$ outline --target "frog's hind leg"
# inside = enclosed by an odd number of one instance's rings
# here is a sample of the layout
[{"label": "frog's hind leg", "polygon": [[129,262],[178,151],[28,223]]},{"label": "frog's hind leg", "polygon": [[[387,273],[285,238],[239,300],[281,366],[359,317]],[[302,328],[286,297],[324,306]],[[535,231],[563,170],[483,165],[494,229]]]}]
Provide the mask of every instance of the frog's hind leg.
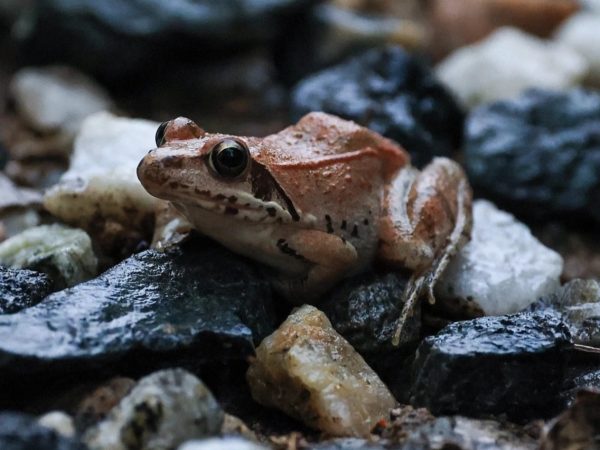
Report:
[{"label": "frog's hind leg", "polygon": [[414,313],[416,303],[423,294],[427,294],[429,301],[434,303],[433,286],[446,267],[450,259],[469,239],[472,224],[471,207],[472,195],[465,174],[457,163],[446,158],[436,158],[420,172],[413,169],[403,171],[391,184],[384,197],[384,215],[380,229],[381,243],[379,251],[379,259],[389,265],[411,269],[413,274],[404,292],[404,304],[399,323],[393,341],[394,345],[398,345],[402,340],[402,326],[410,315]]}]

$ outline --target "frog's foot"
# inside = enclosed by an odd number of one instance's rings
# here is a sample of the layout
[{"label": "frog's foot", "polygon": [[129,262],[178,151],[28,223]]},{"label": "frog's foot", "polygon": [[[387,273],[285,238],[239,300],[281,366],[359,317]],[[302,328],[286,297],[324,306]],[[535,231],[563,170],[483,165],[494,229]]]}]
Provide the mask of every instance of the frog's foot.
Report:
[{"label": "frog's foot", "polygon": [[308,263],[309,270],[302,277],[279,278],[273,281],[274,287],[293,303],[300,304],[313,302],[328,290],[341,278],[357,266],[358,260],[356,249],[347,241],[335,235],[316,230],[303,230],[294,234],[286,240],[280,240],[277,244],[279,250],[293,258],[301,259]]},{"label": "frog's foot", "polygon": [[425,293],[431,303],[435,302],[433,291],[434,285],[446,267],[451,258],[469,239],[472,223],[471,199],[472,195],[465,174],[457,163],[445,158],[437,158],[420,173],[413,171],[407,171],[394,182],[386,193],[384,205],[387,214],[382,221],[381,236],[382,240],[379,256],[385,263],[411,269],[414,273],[405,290],[403,311],[393,341],[394,345],[398,345],[402,340],[402,327],[406,319],[414,313],[416,303]]}]

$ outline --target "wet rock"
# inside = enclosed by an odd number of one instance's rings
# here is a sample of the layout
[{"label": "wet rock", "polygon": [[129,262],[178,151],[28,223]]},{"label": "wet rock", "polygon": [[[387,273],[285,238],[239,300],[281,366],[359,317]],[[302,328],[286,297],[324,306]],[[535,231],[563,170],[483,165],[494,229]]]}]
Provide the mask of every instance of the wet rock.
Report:
[{"label": "wet rock", "polygon": [[500,28],[482,42],[456,50],[437,66],[436,71],[439,78],[460,100],[466,107],[474,107],[480,104],[513,97],[532,87],[559,90],[564,90],[580,83],[587,74],[588,66],[584,58],[568,46],[550,41],[544,41],[513,28]]},{"label": "wet rock", "polygon": [[92,248],[92,243],[89,237],[84,231],[57,224],[30,228],[0,244],[0,264],[14,268],[25,268],[49,274],[58,289],[78,284],[91,278],[97,274],[97,259]]},{"label": "wet rock", "polygon": [[498,209],[490,202],[479,200],[474,203],[473,212],[473,228],[470,242],[463,247],[450,263],[436,286],[437,300],[448,301],[457,298],[476,303],[486,315],[498,315],[514,313],[522,310],[542,296],[552,293],[559,287],[563,264],[560,255],[541,244],[531,233],[527,226],[519,222],[511,215]]},{"label": "wet rock", "polygon": [[75,428],[73,420],[69,415],[61,411],[55,411],[44,414],[37,420],[40,425],[55,431],[60,435],[69,438],[73,438],[75,435]]},{"label": "wet rock", "polygon": [[447,449],[476,450],[538,450],[538,442],[518,427],[489,420],[476,420],[463,417],[441,417],[430,423],[425,425],[410,433],[401,448],[406,450]]},{"label": "wet rock", "polygon": [[596,13],[583,12],[574,16],[564,23],[557,32],[555,37],[558,41],[575,49],[580,55],[584,57],[590,68],[586,81],[590,84],[596,86],[600,86],[600,50],[597,44],[595,45],[600,37],[600,14]]},{"label": "wet rock", "polygon": [[61,436],[52,429],[39,425],[34,417],[20,414],[4,412],[0,414],[0,448],[6,450],[87,450],[84,445],[66,437]]},{"label": "wet rock", "polygon": [[196,0],[192,2],[181,0],[167,2],[142,0],[114,1],[100,5],[93,0],[42,0],[35,3],[34,12],[21,18],[26,32],[22,40],[22,54],[36,64],[52,61],[66,62],[89,73],[114,82],[140,74],[145,76],[164,72],[163,68],[177,61],[198,61],[198,54],[193,50],[202,48],[202,60],[216,59],[220,56],[233,50],[272,40],[285,32],[285,18],[290,18],[314,4],[316,0],[230,0],[224,1]]},{"label": "wet rock", "polygon": [[90,115],[97,112],[111,109],[112,103],[107,93],[90,79],[76,70],[68,67],[55,66],[42,68],[25,68],[18,71],[11,81],[9,89],[17,111],[30,127],[40,133],[63,133],[73,138],[79,129],[84,119]]},{"label": "wet rock", "polygon": [[85,397],[78,406],[75,417],[75,424],[79,432],[81,432],[105,419],[109,412],[132,390],[136,383],[132,378],[117,377],[110,380],[97,388]]},{"label": "wet rock", "polygon": [[598,449],[598,435],[600,432],[600,393],[585,391],[579,394],[575,402],[570,408],[548,424],[545,430],[543,438],[540,446],[541,450],[565,450],[594,449]]},{"label": "wet rock", "polygon": [[400,143],[412,154],[414,163],[420,166],[427,162],[435,155],[449,155],[459,147],[462,139],[463,114],[451,96],[440,84],[427,67],[398,47],[388,47],[370,51],[332,68],[324,70],[301,81],[294,90],[292,101],[293,117],[298,118],[311,111],[322,111],[352,120]]},{"label": "wet rock", "polygon": [[594,217],[600,221],[600,211],[596,206],[600,200],[600,94],[590,91],[576,89],[563,93],[540,90],[531,90],[515,100],[499,102],[476,110],[467,121],[465,146],[466,166],[471,184],[482,191],[522,214],[539,216],[558,215],[573,217]]},{"label": "wet rock", "polygon": [[223,412],[210,391],[198,378],[182,369],[170,369],[154,373],[142,379],[109,415],[107,419],[88,431],[83,438],[91,450],[125,450],[132,449],[159,450],[175,448],[186,440],[215,435],[219,432],[223,421]]},{"label": "wet rock", "polygon": [[64,174],[59,184],[48,190],[44,197],[44,205],[48,211],[65,222],[84,229],[97,238],[103,248],[114,249],[123,247],[123,242],[133,241],[137,242],[145,238],[149,241],[152,227],[154,210],[159,201],[147,193],[137,179],[136,168],[142,157],[151,149],[155,147],[154,136],[159,123],[137,119],[118,118],[108,113],[96,113],[85,120],[77,137],[69,171]]},{"label": "wet rock", "polygon": [[508,316],[488,317],[450,324],[435,336],[426,338],[419,348],[413,368],[413,382],[410,404],[426,407],[434,414],[459,414],[474,417],[505,414],[510,420],[523,421],[551,416],[561,407],[559,397],[566,364],[566,350],[570,345],[568,328],[558,313],[548,311],[536,313],[526,312]]},{"label": "wet rock", "polygon": [[434,0],[428,3],[429,16],[432,26],[432,51],[436,59],[445,56],[450,52],[456,49],[481,40],[498,28],[504,26],[512,26],[541,37],[549,37],[559,24],[580,8],[579,2],[575,0],[525,0],[517,2],[509,0]]},{"label": "wet rock", "polygon": [[202,440],[190,441],[185,443],[178,448],[178,450],[267,450],[267,448],[254,442],[239,438],[233,437],[228,437],[224,438],[214,438]]},{"label": "wet rock", "polygon": [[268,283],[259,278],[252,265],[209,241],[197,240],[182,248],[174,248],[165,253],[149,250],[131,257],[94,279],[51,295],[38,305],[13,315],[0,317],[0,381],[12,384],[15,391],[22,386],[30,396],[36,386],[26,386],[43,377],[45,386],[54,378],[59,378],[66,372],[72,378],[76,372],[97,377],[146,373],[160,367],[179,365],[197,370],[206,365],[244,360],[254,352],[254,344],[272,331],[271,292]]},{"label": "wet rock", "polygon": [[10,269],[0,266],[0,314],[10,314],[35,305],[52,292],[54,286],[53,282],[47,275],[29,270],[18,270]]},{"label": "wet rock", "polygon": [[379,419],[386,417],[395,404],[395,400],[386,387],[358,353],[335,331],[323,313],[311,306],[305,305],[292,313],[277,331],[263,341],[256,351],[256,359],[252,362],[247,375],[253,398],[262,404],[280,409],[310,426],[335,436],[368,436],[371,429]]}]

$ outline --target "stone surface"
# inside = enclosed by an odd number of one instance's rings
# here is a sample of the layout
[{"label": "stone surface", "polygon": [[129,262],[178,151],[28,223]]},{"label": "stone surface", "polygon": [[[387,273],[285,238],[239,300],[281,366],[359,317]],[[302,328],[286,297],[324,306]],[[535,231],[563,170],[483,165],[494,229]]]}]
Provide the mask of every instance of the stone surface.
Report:
[{"label": "stone surface", "polygon": [[482,42],[458,49],[450,55],[437,66],[436,71],[439,78],[460,100],[466,107],[474,107],[480,104],[516,96],[528,88],[534,87],[558,90],[563,90],[579,84],[588,73],[588,65],[584,58],[568,46],[554,42],[544,41],[513,28],[506,27],[499,29]]},{"label": "stone surface", "polygon": [[23,208],[38,207],[41,203],[42,198],[39,192],[31,189],[17,187],[11,180],[2,173],[0,173],[0,192],[2,192],[2,196],[0,196],[0,214],[10,208]]},{"label": "stone surface", "polygon": [[87,450],[84,445],[68,438],[60,436],[55,431],[38,424],[35,418],[26,415],[4,412],[0,414],[0,447],[3,450]]},{"label": "stone surface", "polygon": [[154,373],[142,379],[131,392],[112,410],[108,418],[84,434],[84,440],[91,450],[128,450],[132,449],[159,450],[173,449],[187,440],[216,435],[220,430],[223,420],[223,412],[212,394],[204,384],[192,374],[181,369],[170,369]]},{"label": "stone surface", "polygon": [[54,286],[52,281],[47,275],[29,270],[22,270],[10,269],[0,266],[0,314],[6,314],[15,313],[21,310],[35,305],[52,292]]},{"label": "stone surface", "polygon": [[62,288],[80,283],[89,279],[96,275],[98,262],[93,250],[90,238],[84,231],[68,227],[58,224],[30,228],[17,235],[10,238],[0,244],[0,264],[14,268],[24,268],[46,273],[54,282],[56,288]]},{"label": "stone surface", "polygon": [[563,24],[555,35],[555,39],[564,44],[569,46],[577,51],[585,59],[588,64],[590,69],[586,81],[595,86],[600,86],[600,49],[597,43],[600,38],[600,14],[596,13],[583,12],[572,17]]},{"label": "stone surface", "polygon": [[133,233],[132,239],[150,238],[154,210],[159,201],[147,193],[137,179],[136,168],[142,157],[151,149],[155,147],[154,136],[159,123],[137,119],[119,118],[108,113],[98,113],[86,118],[75,141],[74,152],[69,170],[63,175],[59,183],[47,191],[44,197],[44,205],[48,211],[66,223],[83,228],[95,236],[100,236],[100,243],[107,239],[109,248],[114,240]]},{"label": "stone surface", "polygon": [[35,68],[29,67],[19,70],[12,79],[9,89],[18,113],[27,123],[31,128],[41,133],[63,133],[74,137],[84,119],[95,112],[112,109],[112,102],[107,93],[90,79],[76,70],[68,67],[53,66],[55,67]]},{"label": "stone surface", "polygon": [[38,419],[38,423],[42,426],[49,428],[55,431],[60,435],[69,438],[73,438],[75,435],[75,428],[73,420],[69,415],[61,411],[53,411],[43,415]]},{"label": "stone surface", "polygon": [[167,365],[181,365],[195,369],[205,364],[243,361],[254,352],[254,344],[272,331],[271,292],[267,282],[261,280],[250,264],[209,241],[199,240],[187,244],[184,249],[174,248],[165,253],[146,251],[131,257],[94,279],[51,295],[38,305],[16,314],[0,317],[0,383],[13,383],[13,390],[42,376],[46,385],[52,378],[67,374],[71,377],[76,373],[92,374],[97,377],[107,377],[114,374],[143,373]]},{"label": "stone surface", "polygon": [[474,417],[483,417],[491,415],[506,415],[509,420],[524,421],[548,417],[557,412],[561,405],[558,398],[566,366],[566,350],[569,346],[569,331],[559,314],[549,311],[536,313],[526,312],[508,316],[488,317],[450,324],[435,336],[426,338],[419,348],[413,368],[413,381],[410,404],[429,408],[434,415],[449,414],[459,414]]},{"label": "stone surface", "polygon": [[[99,3],[94,0],[41,0],[34,3],[34,10],[29,14],[23,14],[21,20],[25,31],[22,35],[21,54],[36,64],[57,61],[66,62],[114,83],[124,78],[139,75],[147,76],[157,72],[163,73],[166,65],[173,67],[177,61],[213,60],[238,48],[272,40],[285,32],[286,19],[307,9],[316,0],[221,0],[217,2],[210,0],[177,0],[166,2],[158,0],[112,0]],[[195,53],[196,49],[202,49],[202,57]]]},{"label": "stone surface", "polygon": [[563,264],[562,258],[557,253],[541,244],[531,233],[527,226],[519,222],[511,215],[496,208],[492,203],[482,200],[474,202],[473,213],[473,227],[471,241],[460,250],[450,263],[436,286],[437,298],[441,301],[459,298],[474,302],[488,315],[498,315],[514,313],[524,309],[543,295],[549,294],[559,287]]},{"label": "stone surface", "polygon": [[465,157],[466,167],[472,185],[513,210],[525,215],[546,216],[551,214],[577,218],[581,216],[600,218],[600,211],[596,206],[600,200],[600,94],[592,91],[576,89],[563,93],[533,89],[516,99],[499,102],[478,109],[469,117],[466,127]]},{"label": "stone surface", "polygon": [[227,437],[225,438],[214,438],[202,440],[189,441],[180,446],[177,450],[267,450],[267,448],[254,442],[239,438],[233,437]]},{"label": "stone surface", "polygon": [[435,155],[449,155],[461,146],[463,113],[451,96],[435,78],[430,69],[398,47],[388,47],[383,49],[372,50],[326,70],[310,76],[299,83],[292,93],[292,114],[295,120],[311,111],[322,111],[352,120],[400,143],[410,152],[416,165],[421,166],[430,160]]},{"label": "stone surface", "polygon": [[334,330],[325,315],[314,307],[305,305],[292,313],[275,333],[265,339],[256,350],[256,358],[251,364],[247,374],[253,398],[262,404],[280,409],[310,426],[334,436],[368,436],[371,429],[379,419],[387,417],[396,402],[386,387],[358,353]]}]

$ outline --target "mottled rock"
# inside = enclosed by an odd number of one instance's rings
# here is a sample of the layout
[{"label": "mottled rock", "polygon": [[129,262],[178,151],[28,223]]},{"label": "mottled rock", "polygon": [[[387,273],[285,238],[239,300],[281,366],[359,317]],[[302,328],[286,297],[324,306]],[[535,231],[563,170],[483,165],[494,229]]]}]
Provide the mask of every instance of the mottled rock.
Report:
[{"label": "mottled rock", "polygon": [[0,382],[12,383],[15,391],[23,384],[32,383],[39,377],[44,378],[44,385],[66,373],[71,377],[76,373],[92,374],[96,377],[108,377],[115,374],[143,373],[168,365],[182,365],[196,370],[203,365],[246,360],[254,351],[254,344],[272,331],[271,291],[267,282],[260,279],[252,265],[209,241],[197,240],[181,248],[174,248],[165,253],[149,250],[131,257],[94,279],[51,295],[38,305],[12,315],[0,317]]},{"label": "mottled rock", "polygon": [[69,438],[73,438],[75,435],[75,428],[73,420],[69,415],[61,411],[53,411],[43,415],[38,419],[38,423],[42,426],[49,428],[55,431],[60,435]]},{"label": "mottled rock", "polygon": [[198,54],[192,50],[201,48],[203,52],[202,60],[216,59],[229,51],[275,39],[285,32],[285,20],[313,5],[317,0],[221,0],[217,2],[210,0],[174,0],[167,2],[156,0],[112,0],[99,3],[93,0],[41,0],[34,3],[34,10],[29,14],[23,14],[21,19],[24,30],[21,49],[24,56],[36,64],[58,61],[65,62],[116,83],[126,77],[137,75],[148,76],[159,71],[164,74],[164,64],[171,65],[178,61],[198,62]]},{"label": "mottled rock", "polygon": [[358,353],[341,336],[337,334],[324,314],[312,306],[305,305],[291,314],[275,333],[265,339],[256,350],[256,359],[252,361],[247,376],[253,397],[262,404],[280,409],[310,426],[335,436],[368,436],[371,429],[379,419],[386,417],[395,404],[395,400],[386,387]]},{"label": "mottled rock", "polygon": [[85,445],[71,439],[61,436],[53,430],[38,424],[35,418],[30,416],[14,413],[0,412],[0,447],[3,450],[86,450]]},{"label": "mottled rock", "polygon": [[600,86],[600,49],[597,44],[600,37],[600,14],[596,13],[583,12],[574,16],[565,22],[556,33],[555,39],[564,44],[569,46],[574,49],[585,59],[589,66],[589,72],[586,81],[590,84],[596,86]]},{"label": "mottled rock", "polygon": [[555,419],[547,424],[541,443],[540,450],[581,450],[585,449],[594,450],[599,448],[598,437],[600,430],[600,393],[585,391],[579,394],[575,402],[570,408]]},{"label": "mottled rock", "polygon": [[590,91],[576,89],[563,93],[533,89],[516,99],[499,102],[477,109],[469,118],[466,126],[465,159],[469,178],[475,189],[479,189],[513,210],[526,215],[546,216],[550,214],[573,217],[582,216],[600,218],[600,210],[596,207],[600,201],[600,94]]},{"label": "mottled rock", "polygon": [[52,292],[54,286],[53,282],[47,275],[29,270],[22,270],[10,269],[0,266],[0,314],[6,314],[15,313],[21,310],[35,305]]},{"label": "mottled rock", "polygon": [[508,316],[488,317],[450,324],[435,336],[426,338],[419,348],[413,368],[413,382],[410,404],[426,407],[434,414],[459,414],[474,417],[504,414],[511,420],[523,421],[552,416],[561,406],[558,398],[566,366],[566,350],[569,346],[569,330],[558,313],[548,311],[536,313],[526,312]]},{"label": "mottled rock", "polygon": [[226,437],[224,438],[214,438],[202,440],[189,441],[180,446],[177,450],[267,450],[267,448],[254,442],[239,438],[233,437]]},{"label": "mottled rock", "polygon": [[97,274],[97,259],[93,251],[90,237],[83,231],[58,224],[30,228],[0,243],[0,264],[14,268],[25,268],[45,273],[52,278],[57,288],[62,288],[80,283],[89,279]]},{"label": "mottled rock", "polygon": [[437,74],[442,82],[468,107],[474,107],[480,104],[516,96],[528,88],[535,87],[557,90],[563,90],[579,84],[588,73],[588,65],[584,58],[568,46],[550,41],[544,41],[513,28],[500,28],[482,42],[458,49],[441,62],[436,69]]},{"label": "mottled rock", "polygon": [[550,294],[559,287],[563,264],[560,255],[541,244],[531,233],[527,226],[519,222],[511,215],[498,209],[490,202],[479,200],[474,203],[473,212],[473,228],[470,242],[463,247],[450,263],[436,286],[436,294],[440,301],[458,298],[474,302],[488,315],[498,315],[514,313],[524,309],[543,295]]},{"label": "mottled rock", "polygon": [[223,420],[223,412],[210,391],[198,378],[182,369],[170,369],[154,373],[142,379],[108,416],[106,420],[86,432],[84,439],[91,450],[127,450],[131,449],[160,450],[173,449],[187,440],[216,435],[220,430]]},{"label": "mottled rock", "polygon": [[18,113],[32,129],[40,133],[63,133],[69,136],[74,137],[85,118],[94,113],[110,109],[112,103],[107,93],[92,80],[74,69],[67,67],[53,66],[55,67],[35,68],[29,67],[19,70],[12,79],[9,90]]},{"label": "mottled rock", "polygon": [[310,111],[322,111],[352,120],[398,142],[410,152],[416,165],[423,165],[436,155],[449,155],[461,145],[463,114],[452,97],[436,79],[428,67],[398,47],[388,47],[383,49],[372,50],[326,70],[310,76],[299,83],[294,90],[292,97],[292,114],[296,120]]},{"label": "mottled rock", "polygon": [[432,52],[436,58],[444,57],[453,50],[478,41],[484,38],[496,29],[503,26],[512,26],[541,37],[549,37],[559,24],[580,8],[580,2],[576,0],[434,0],[427,3],[429,16],[432,26]]},{"label": "mottled rock", "polygon": [[76,139],[74,151],[69,170],[62,177],[60,183],[47,191],[44,197],[44,205],[51,213],[65,222],[82,228],[94,235],[109,241],[104,247],[110,247],[118,237],[134,235],[131,239],[149,239],[152,227],[154,210],[159,201],[145,191],[136,176],[136,168],[142,157],[151,149],[155,147],[154,136],[159,123],[137,119],[118,118],[108,113],[98,113],[86,118]]}]

